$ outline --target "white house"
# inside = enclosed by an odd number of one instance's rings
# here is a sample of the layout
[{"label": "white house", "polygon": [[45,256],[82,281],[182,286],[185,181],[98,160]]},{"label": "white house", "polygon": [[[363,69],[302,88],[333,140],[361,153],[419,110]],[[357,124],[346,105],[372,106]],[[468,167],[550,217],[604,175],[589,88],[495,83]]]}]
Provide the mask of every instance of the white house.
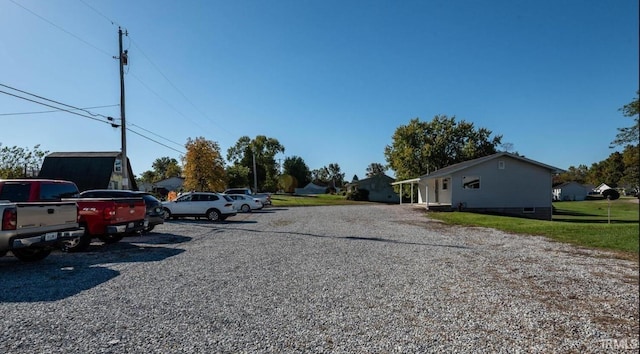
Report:
[{"label": "white house", "polygon": [[591,189],[579,183],[574,181],[569,181],[553,187],[553,199],[560,201],[581,201],[586,199],[588,193]]},{"label": "white house", "polygon": [[592,190],[598,194],[602,194],[602,192],[608,189],[609,189],[613,188],[604,183],[601,183],[601,184]]},{"label": "white house", "polygon": [[403,184],[409,184],[412,191],[417,187],[418,197],[418,203],[424,204],[428,208],[451,210],[460,210],[501,214],[539,219],[550,220],[552,216],[552,179],[554,174],[562,171],[561,169],[516,155],[505,152],[501,152],[491,155],[455,164],[413,179],[395,182],[392,185],[400,185],[402,191]]}]

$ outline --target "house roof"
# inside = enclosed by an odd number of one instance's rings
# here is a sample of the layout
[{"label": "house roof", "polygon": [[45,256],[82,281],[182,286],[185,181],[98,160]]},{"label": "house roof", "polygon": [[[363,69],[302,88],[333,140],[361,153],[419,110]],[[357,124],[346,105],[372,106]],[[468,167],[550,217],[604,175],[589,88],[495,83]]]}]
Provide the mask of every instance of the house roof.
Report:
[{"label": "house roof", "polygon": [[501,152],[475,159],[470,160],[455,164],[446,167],[421,176],[417,178],[409,179],[392,183],[394,185],[409,183],[417,183],[422,179],[429,179],[443,177],[488,161],[506,156],[512,158],[526,162],[549,170],[555,173],[563,172],[562,169],[548,165],[517,155],[506,152]]},{"label": "house roof", "polygon": [[586,186],[575,181],[569,181],[565,182],[558,184],[552,187],[557,189],[562,188],[571,185],[576,185],[587,188],[586,187]]},{"label": "house roof", "polygon": [[374,175],[374,176],[359,180],[352,182],[352,184],[356,184],[364,182],[375,179],[383,179],[387,180],[391,182],[395,181],[395,179],[385,174],[377,174],[379,175]]},{"label": "house roof", "polygon": [[[92,189],[108,188],[110,179],[113,172],[115,159],[120,156],[120,152],[55,152],[46,156],[42,166],[38,175],[39,178],[46,178],[67,180],[75,183],[80,191]],[[129,182],[132,190],[137,190],[134,174],[131,168],[130,161],[128,161],[128,171],[130,171]]]}]

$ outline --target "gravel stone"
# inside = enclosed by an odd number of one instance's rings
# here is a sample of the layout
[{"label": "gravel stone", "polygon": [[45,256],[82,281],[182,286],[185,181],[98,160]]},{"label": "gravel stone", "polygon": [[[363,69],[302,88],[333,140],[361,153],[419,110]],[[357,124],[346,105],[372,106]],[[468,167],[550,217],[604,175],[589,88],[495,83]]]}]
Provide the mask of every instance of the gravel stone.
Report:
[{"label": "gravel stone", "polygon": [[491,229],[448,226],[431,219],[414,206],[365,204],[351,206],[271,208],[235,216],[219,223],[190,219],[173,220],[159,226],[149,235],[129,237],[116,244],[93,243],[88,252],[73,254],[54,252],[40,263],[21,263],[11,255],[0,258],[0,353],[428,353],[483,353],[614,352],[638,349],[639,323],[638,262],[616,259],[606,252],[583,249],[538,237],[509,234]]}]

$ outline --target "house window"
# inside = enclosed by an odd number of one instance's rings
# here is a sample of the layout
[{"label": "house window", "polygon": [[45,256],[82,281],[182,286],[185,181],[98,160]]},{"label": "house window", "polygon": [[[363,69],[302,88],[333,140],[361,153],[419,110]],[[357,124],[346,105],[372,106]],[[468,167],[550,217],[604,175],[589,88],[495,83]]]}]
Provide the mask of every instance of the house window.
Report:
[{"label": "house window", "polygon": [[462,180],[463,184],[463,189],[480,189],[480,177],[478,176],[463,176]]},{"label": "house window", "polygon": [[523,213],[535,213],[535,208],[533,207],[527,207],[523,208]]},{"label": "house window", "polygon": [[505,162],[501,160],[499,161],[498,162],[498,169],[505,169]]},{"label": "house window", "polygon": [[442,190],[447,190],[448,188],[448,179],[443,179],[442,182]]},{"label": "house window", "polygon": [[114,172],[121,173],[122,171],[122,160],[118,159],[115,159],[114,164]]}]

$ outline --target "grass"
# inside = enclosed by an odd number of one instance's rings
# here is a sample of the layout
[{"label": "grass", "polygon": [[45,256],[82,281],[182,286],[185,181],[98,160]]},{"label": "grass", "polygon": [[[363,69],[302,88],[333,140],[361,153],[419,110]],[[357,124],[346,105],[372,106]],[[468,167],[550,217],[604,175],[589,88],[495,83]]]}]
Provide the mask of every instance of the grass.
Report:
[{"label": "grass", "polygon": [[638,260],[639,248],[639,205],[632,202],[632,198],[623,198],[610,203],[606,200],[569,202],[554,202],[554,213],[552,221],[547,221],[510,217],[459,212],[431,212],[429,216],[447,223],[459,225],[488,227],[514,233],[546,236],[554,240],[585,247],[609,250],[618,253],[622,258]]},{"label": "grass", "polygon": [[[545,236],[551,239],[584,247],[602,249],[615,252],[621,258],[639,260],[639,239],[640,229],[639,204],[633,202],[633,198],[622,198],[615,201],[598,200],[571,202],[557,202],[553,204],[555,209],[552,221],[548,221],[462,212],[430,212],[429,217],[443,221],[449,224],[486,227],[497,229],[513,233]],[[274,206],[279,207],[334,205],[362,204],[367,202],[348,201],[344,196],[326,194],[307,196],[299,196],[275,194],[271,198]]]},{"label": "grass", "polygon": [[271,198],[273,206],[280,207],[305,206],[343,205],[360,204],[364,202],[360,202],[347,200],[345,196],[339,195],[322,194],[316,195],[307,195],[303,196],[280,194],[272,194]]}]

